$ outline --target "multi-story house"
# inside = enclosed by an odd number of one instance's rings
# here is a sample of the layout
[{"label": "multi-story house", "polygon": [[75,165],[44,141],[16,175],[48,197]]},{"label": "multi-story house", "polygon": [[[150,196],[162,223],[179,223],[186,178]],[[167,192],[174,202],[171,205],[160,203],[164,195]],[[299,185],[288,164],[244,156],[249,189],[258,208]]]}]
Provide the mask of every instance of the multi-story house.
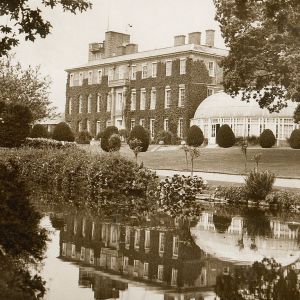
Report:
[{"label": "multi-story house", "polygon": [[111,31],[105,32],[105,40],[101,43],[93,43],[89,45],[88,63],[66,70],[68,74],[66,97],[66,120],[75,132],[86,130],[95,135],[109,125],[114,125],[120,129],[125,128],[129,130],[135,125],[140,124],[150,131],[152,139],[161,130],[171,131],[181,138],[185,137],[190,121],[200,103],[209,95],[222,89],[222,70],[219,66],[220,60],[228,54],[227,50],[216,48],[214,44],[214,30],[206,30],[205,44],[201,43],[201,32],[189,33],[187,44],[185,35],[174,36],[174,45],[170,47],[139,52],[137,44],[130,43],[130,35]]}]

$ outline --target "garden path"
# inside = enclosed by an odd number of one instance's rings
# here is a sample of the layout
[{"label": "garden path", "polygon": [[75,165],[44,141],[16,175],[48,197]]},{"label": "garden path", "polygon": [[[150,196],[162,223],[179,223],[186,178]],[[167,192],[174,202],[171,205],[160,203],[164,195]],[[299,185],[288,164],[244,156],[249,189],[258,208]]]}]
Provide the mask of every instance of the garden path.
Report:
[{"label": "garden path", "polygon": [[[195,175],[199,176],[208,181],[233,182],[231,183],[244,183],[244,180],[245,176],[241,175],[236,175],[220,173],[194,171],[194,175]],[[300,179],[280,178],[276,178],[274,185],[274,186],[284,188],[299,188],[300,190]],[[188,171],[166,170],[160,169],[158,170],[154,170],[158,176],[172,176],[176,174],[184,175],[188,176],[191,173]]]}]

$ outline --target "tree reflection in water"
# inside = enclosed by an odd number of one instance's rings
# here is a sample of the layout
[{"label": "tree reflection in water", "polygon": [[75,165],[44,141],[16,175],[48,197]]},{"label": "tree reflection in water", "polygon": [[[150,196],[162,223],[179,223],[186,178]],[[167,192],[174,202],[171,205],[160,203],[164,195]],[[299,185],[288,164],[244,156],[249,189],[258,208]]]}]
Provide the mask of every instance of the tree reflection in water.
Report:
[{"label": "tree reflection in water", "polygon": [[42,259],[47,237],[46,231],[39,228],[40,216],[29,202],[28,195],[23,184],[18,178],[16,168],[12,165],[5,165],[0,162],[0,254],[0,299],[11,300],[32,300],[44,298],[45,290],[44,283],[41,277],[36,274],[32,275],[31,269],[39,263]]}]

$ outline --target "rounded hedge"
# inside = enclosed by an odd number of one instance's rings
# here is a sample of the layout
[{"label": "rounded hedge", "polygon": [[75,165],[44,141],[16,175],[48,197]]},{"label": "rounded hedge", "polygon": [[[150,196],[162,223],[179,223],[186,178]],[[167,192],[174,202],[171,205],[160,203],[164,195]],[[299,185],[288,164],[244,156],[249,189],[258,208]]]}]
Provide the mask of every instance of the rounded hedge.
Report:
[{"label": "rounded hedge", "polygon": [[141,143],[142,151],[140,152],[146,152],[149,146],[149,134],[145,129],[144,127],[140,125],[135,125],[137,126],[134,126],[129,135],[128,142],[129,145],[130,140],[135,139],[135,138],[141,141],[142,145]]},{"label": "rounded hedge", "polygon": [[289,141],[289,145],[290,143],[291,148],[296,149],[300,149],[300,129],[294,129],[290,136]]},{"label": "rounded hedge", "polygon": [[73,133],[70,127],[65,122],[61,122],[55,126],[52,136],[52,138],[59,141],[63,141],[74,142],[75,138]]},{"label": "rounded hedge", "polygon": [[121,142],[120,135],[118,134],[112,134],[109,139],[108,142],[110,151],[112,152],[117,151],[119,151],[121,147]]},{"label": "rounded hedge", "polygon": [[227,148],[232,147],[235,143],[235,136],[230,126],[226,124],[223,124],[219,129],[216,136],[216,141],[219,146],[223,148]]},{"label": "rounded hedge", "polygon": [[77,136],[76,141],[79,144],[89,144],[92,138],[91,134],[87,131],[82,131],[80,132],[79,132]]},{"label": "rounded hedge", "polygon": [[48,133],[45,127],[46,126],[44,126],[40,124],[36,124],[32,127],[29,137],[34,138],[46,138],[48,137]]},{"label": "rounded hedge", "polygon": [[101,137],[101,141],[100,145],[103,151],[104,150],[106,152],[110,152],[109,139],[113,134],[118,134],[118,128],[115,126],[109,126],[102,132]]},{"label": "rounded hedge", "polygon": [[187,134],[187,138],[186,142],[188,146],[199,147],[203,143],[204,139],[203,133],[201,129],[198,126],[194,125],[190,127]]},{"label": "rounded hedge", "polygon": [[259,139],[259,143],[262,148],[270,148],[274,146],[276,142],[276,139],[273,133],[270,129],[265,129],[261,134]]},{"label": "rounded hedge", "polygon": [[162,141],[164,145],[171,145],[176,143],[176,137],[171,131],[167,131],[163,130],[159,132],[158,133],[155,139],[155,143],[158,144]]}]

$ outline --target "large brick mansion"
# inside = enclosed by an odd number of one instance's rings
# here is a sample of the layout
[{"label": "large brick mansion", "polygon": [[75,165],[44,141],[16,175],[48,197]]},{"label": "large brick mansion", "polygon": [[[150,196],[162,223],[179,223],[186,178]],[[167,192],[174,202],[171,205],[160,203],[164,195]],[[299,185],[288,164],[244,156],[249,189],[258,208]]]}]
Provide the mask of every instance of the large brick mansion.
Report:
[{"label": "large brick mansion", "polygon": [[112,125],[130,130],[134,125],[139,124],[149,130],[152,138],[161,130],[170,130],[183,139],[198,106],[206,97],[222,88],[222,71],[217,63],[227,54],[227,50],[214,47],[214,30],[206,30],[205,44],[201,43],[201,32],[189,33],[187,44],[185,35],[174,36],[174,46],[142,52],[138,52],[138,45],[130,42],[130,35],[111,31],[105,32],[105,40],[101,43],[93,43],[89,45],[88,63],[66,70],[68,74],[66,97],[66,120],[75,132],[86,130],[95,135],[107,126]]}]

